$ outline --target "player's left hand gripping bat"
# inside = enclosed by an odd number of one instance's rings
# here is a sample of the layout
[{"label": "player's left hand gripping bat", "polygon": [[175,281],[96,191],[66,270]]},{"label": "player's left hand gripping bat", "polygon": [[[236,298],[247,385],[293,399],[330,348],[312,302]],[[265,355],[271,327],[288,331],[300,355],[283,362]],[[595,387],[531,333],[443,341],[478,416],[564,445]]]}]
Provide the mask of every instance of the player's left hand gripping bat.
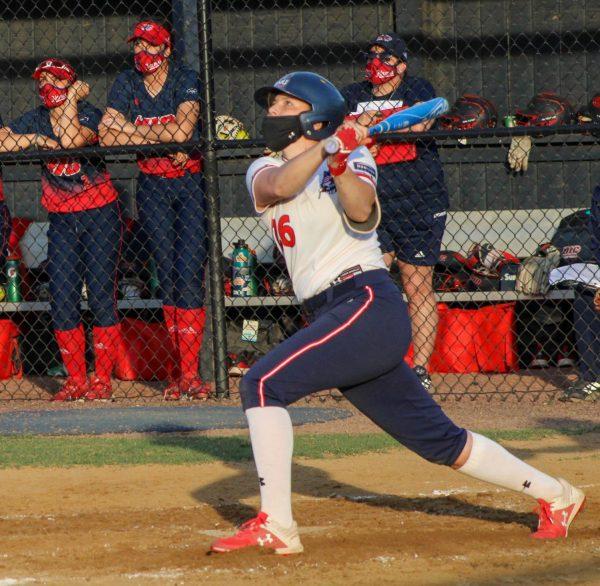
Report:
[{"label": "player's left hand gripping bat", "polygon": [[[398,131],[423,122],[437,118],[449,110],[449,105],[447,100],[441,97],[437,97],[427,101],[423,102],[391,115],[379,123],[369,128],[368,135],[371,137],[390,132]],[[325,144],[325,151],[331,155],[337,153],[341,147],[341,143],[334,137],[330,137]]]}]

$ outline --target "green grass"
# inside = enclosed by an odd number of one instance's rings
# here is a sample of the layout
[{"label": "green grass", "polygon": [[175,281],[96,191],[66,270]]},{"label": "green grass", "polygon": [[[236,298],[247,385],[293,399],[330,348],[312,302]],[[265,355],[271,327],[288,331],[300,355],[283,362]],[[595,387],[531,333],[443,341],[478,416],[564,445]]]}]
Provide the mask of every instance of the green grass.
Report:
[{"label": "green grass", "polygon": [[[37,436],[0,438],[0,468],[30,467],[55,467],[121,465],[174,464],[180,465],[205,463],[214,461],[241,462],[250,460],[252,456],[249,441],[245,436],[211,437],[172,435],[150,435],[143,437],[85,437],[69,436],[53,437]],[[303,458],[341,457],[403,448],[388,436],[383,434],[309,434],[295,436],[295,456]],[[497,430],[480,432],[495,440],[536,440],[554,436],[573,436],[600,432],[600,425],[591,427],[570,429],[545,429]]]}]

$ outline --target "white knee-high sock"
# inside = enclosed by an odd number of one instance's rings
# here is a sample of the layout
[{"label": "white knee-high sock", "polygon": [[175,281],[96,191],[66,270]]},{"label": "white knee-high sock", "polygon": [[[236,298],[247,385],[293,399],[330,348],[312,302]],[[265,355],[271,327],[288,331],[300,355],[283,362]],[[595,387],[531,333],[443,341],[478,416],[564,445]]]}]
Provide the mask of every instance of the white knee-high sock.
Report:
[{"label": "white knee-high sock", "polygon": [[563,488],[556,478],[550,476],[536,469],[513,455],[497,443],[477,433],[470,432],[473,440],[471,453],[467,461],[458,471],[473,477],[508,489],[527,494],[537,499],[542,499],[549,502],[560,496],[563,492]]},{"label": "white knee-high sock", "polygon": [[291,469],[293,449],[293,427],[288,411],[284,408],[271,406],[251,408],[246,411],[254,457],[260,484],[261,504],[261,509],[285,528],[292,525],[293,521],[291,506]]}]

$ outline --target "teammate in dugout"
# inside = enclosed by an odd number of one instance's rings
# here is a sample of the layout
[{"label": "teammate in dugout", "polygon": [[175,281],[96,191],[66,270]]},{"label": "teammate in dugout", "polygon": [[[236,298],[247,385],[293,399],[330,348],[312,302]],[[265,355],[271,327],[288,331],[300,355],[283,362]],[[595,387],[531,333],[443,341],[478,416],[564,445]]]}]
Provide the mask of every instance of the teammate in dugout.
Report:
[{"label": "teammate in dugout", "polygon": [[[4,198],[4,188],[3,184],[2,171],[0,166],[0,271],[4,271],[5,264],[9,241],[12,228],[12,222],[10,213]],[[1,134],[4,126],[1,116],[0,119],[0,132]],[[2,150],[2,146],[0,144],[0,151]]]},{"label": "teammate in dugout", "polygon": [[[371,150],[379,169],[379,194],[382,210],[382,218],[378,233],[387,266],[397,261],[408,302],[408,308],[412,324],[415,371],[428,391],[433,392],[433,385],[427,370],[427,365],[433,351],[438,321],[438,316],[433,287],[433,269],[438,260],[449,201],[442,167],[434,140],[420,140],[416,142],[375,145]],[[429,81],[408,74],[408,54],[405,42],[394,33],[379,34],[370,44],[367,60],[365,81],[349,85],[341,90],[351,115],[359,124],[370,126],[398,111],[435,97],[435,92]],[[431,128],[433,120],[412,126],[405,131],[421,132]]]},{"label": "teammate in dugout", "polygon": [[[573,302],[573,324],[579,358],[578,364],[579,372],[579,379],[566,389],[559,400],[564,401],[595,401],[600,400],[600,288],[593,293],[587,289],[581,290],[576,290]],[[597,185],[593,191],[590,212],[589,226],[592,242],[592,250],[595,256],[596,264],[600,265],[600,185]]]},{"label": "teammate in dugout", "polygon": [[[309,325],[291,336],[253,365],[241,382],[240,393],[247,418],[260,487],[261,507],[259,515],[242,525],[235,535],[214,541],[211,551],[224,553],[252,546],[267,547],[280,554],[300,553],[303,549],[291,508],[291,466],[293,447],[293,428],[286,406],[316,391],[337,387],[353,405],[398,441],[432,463],[450,466],[465,474],[538,499],[540,510],[536,539],[564,537],[585,499],[584,494],[564,480],[553,478],[523,462],[486,437],[456,426],[442,411],[404,360],[410,340],[410,323],[406,305],[385,266],[375,231],[381,217],[376,191],[377,167],[365,144],[368,129],[354,122],[343,123],[346,105],[339,91],[328,81],[315,73],[295,72],[281,78],[272,86],[260,88],[254,98],[267,112],[262,128],[268,147],[281,156],[258,158],[247,170],[247,184],[253,203],[283,254],[296,292],[309,316]],[[334,134],[343,146],[339,154],[327,158],[323,140]]]},{"label": "teammate in dugout", "polygon": [[[168,157],[138,157],[139,176],[136,196],[140,223],[156,263],[163,303],[163,314],[180,370],[173,373],[164,394],[165,400],[177,400],[184,397],[202,399],[208,397],[209,387],[198,377],[198,365],[205,320],[203,278],[207,246],[206,239],[205,205],[200,157],[180,152]],[[109,94],[107,108],[100,127],[102,145],[147,144],[185,142],[197,138],[199,114],[199,85],[197,73],[186,67],[175,64],[171,58],[171,36],[161,24],[150,21],[138,22],[128,40],[133,46],[135,68],[122,72],[115,81]]]},{"label": "teammate in dugout", "polygon": [[[69,377],[52,400],[57,401],[110,399],[112,395],[111,380],[119,336],[119,321],[116,302],[116,282],[121,234],[121,224],[117,192],[101,159],[96,157],[49,160],[42,165],[42,204],[48,211],[48,268],[51,298],[51,311],[56,339]],[[0,151],[17,151],[33,146],[49,149],[70,149],[96,144],[98,140],[98,126],[102,112],[85,100],[89,92],[89,85],[77,79],[76,71],[67,62],[57,59],[45,59],[36,67],[33,77],[37,82],[42,105],[22,115],[0,131]],[[94,317],[95,378],[88,382],[85,358],[85,339],[80,307],[84,280],[87,287],[89,307]]]}]

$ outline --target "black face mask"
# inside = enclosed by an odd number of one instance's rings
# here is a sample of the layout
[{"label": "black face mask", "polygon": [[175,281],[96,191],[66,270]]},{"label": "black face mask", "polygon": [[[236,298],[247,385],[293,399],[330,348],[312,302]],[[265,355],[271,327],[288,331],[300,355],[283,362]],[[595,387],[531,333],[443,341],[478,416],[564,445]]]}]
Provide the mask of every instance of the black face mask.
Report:
[{"label": "black face mask", "polygon": [[302,136],[302,128],[299,116],[267,116],[263,119],[262,126],[262,133],[270,150],[277,152],[282,150]]}]

